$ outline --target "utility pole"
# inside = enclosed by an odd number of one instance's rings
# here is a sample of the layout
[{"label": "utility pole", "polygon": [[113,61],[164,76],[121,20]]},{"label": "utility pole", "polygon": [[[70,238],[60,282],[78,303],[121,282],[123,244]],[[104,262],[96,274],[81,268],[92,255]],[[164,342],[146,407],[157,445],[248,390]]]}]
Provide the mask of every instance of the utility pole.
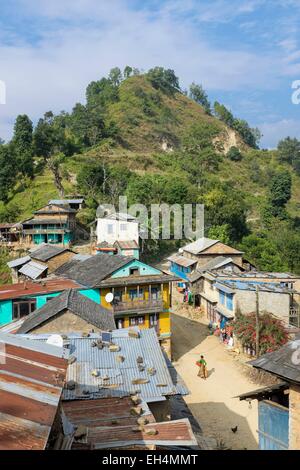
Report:
[{"label": "utility pole", "polygon": [[259,345],[260,341],[259,334],[260,333],[259,328],[259,288],[257,284],[256,286],[256,357],[259,357]]}]

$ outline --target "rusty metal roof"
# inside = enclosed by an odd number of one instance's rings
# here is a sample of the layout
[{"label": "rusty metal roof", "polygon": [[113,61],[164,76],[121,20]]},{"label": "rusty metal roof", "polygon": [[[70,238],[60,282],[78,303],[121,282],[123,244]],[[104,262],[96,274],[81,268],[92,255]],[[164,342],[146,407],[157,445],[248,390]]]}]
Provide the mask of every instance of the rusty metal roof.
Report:
[{"label": "rusty metal roof", "polygon": [[142,417],[147,419],[148,423],[142,426],[139,431],[137,420],[138,416],[134,416],[130,413],[133,405],[129,397],[125,397],[121,399],[112,398],[93,400],[63,402],[63,409],[67,418],[75,427],[80,425],[86,427],[87,433],[78,440],[74,439],[72,449],[100,449],[125,447],[154,445],[167,447],[182,446],[197,446],[197,442],[195,438],[188,419],[183,419],[174,421],[162,422],[157,423],[154,417],[144,402],[139,405],[142,409]]},{"label": "rusty metal roof", "polygon": [[44,294],[63,291],[63,290],[75,288],[82,288],[82,286],[74,281],[66,279],[54,278],[52,279],[44,279],[38,282],[29,282],[20,283],[9,285],[4,285],[0,287],[0,300],[16,299],[15,298],[33,295]]},{"label": "rusty metal roof", "polygon": [[65,379],[68,363],[66,359],[68,352],[61,348],[44,343],[38,342],[8,334],[0,333],[0,450],[41,450],[45,449],[60,399]]}]

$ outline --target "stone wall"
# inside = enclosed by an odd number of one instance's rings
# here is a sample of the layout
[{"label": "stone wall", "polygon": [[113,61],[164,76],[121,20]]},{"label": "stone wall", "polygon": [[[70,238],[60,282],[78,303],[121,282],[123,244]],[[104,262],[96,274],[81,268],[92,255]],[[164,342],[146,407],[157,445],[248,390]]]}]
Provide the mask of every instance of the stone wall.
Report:
[{"label": "stone wall", "polygon": [[37,334],[52,333],[59,333],[66,334],[74,332],[89,332],[93,329],[96,333],[101,330],[68,310],[65,310],[41,325],[31,331],[31,333]]},{"label": "stone wall", "polygon": [[289,402],[289,450],[300,450],[300,385],[290,385]]}]

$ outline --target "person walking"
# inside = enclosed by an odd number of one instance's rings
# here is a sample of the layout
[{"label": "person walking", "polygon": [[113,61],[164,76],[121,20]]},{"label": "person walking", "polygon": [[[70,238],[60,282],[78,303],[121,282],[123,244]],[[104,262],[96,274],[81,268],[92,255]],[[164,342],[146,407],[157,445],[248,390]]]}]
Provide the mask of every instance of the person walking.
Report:
[{"label": "person walking", "polygon": [[202,378],[205,379],[207,378],[207,364],[205,360],[203,355],[201,355],[200,359],[197,363],[198,367],[199,365],[199,370],[197,375]]}]

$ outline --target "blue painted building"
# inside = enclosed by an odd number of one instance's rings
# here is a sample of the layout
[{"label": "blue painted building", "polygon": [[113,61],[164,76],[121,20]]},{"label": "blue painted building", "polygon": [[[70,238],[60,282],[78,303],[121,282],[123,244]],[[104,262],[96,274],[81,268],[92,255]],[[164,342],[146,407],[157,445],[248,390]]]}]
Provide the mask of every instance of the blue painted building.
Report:
[{"label": "blue painted building", "polygon": [[86,288],[73,281],[64,279],[50,279],[39,283],[24,283],[2,286],[0,289],[0,326],[7,324],[14,320],[17,320],[25,316],[46,304],[47,301],[56,296],[57,296],[66,289],[77,289],[82,294],[99,304],[101,303],[100,289],[94,288]]},{"label": "blue painted building", "polygon": [[170,263],[170,272],[182,280],[177,282],[177,286],[180,288],[184,287],[185,283],[184,281],[189,282],[188,275],[194,272],[197,266],[197,260],[187,258],[178,254],[176,254],[168,258],[168,260]]}]

